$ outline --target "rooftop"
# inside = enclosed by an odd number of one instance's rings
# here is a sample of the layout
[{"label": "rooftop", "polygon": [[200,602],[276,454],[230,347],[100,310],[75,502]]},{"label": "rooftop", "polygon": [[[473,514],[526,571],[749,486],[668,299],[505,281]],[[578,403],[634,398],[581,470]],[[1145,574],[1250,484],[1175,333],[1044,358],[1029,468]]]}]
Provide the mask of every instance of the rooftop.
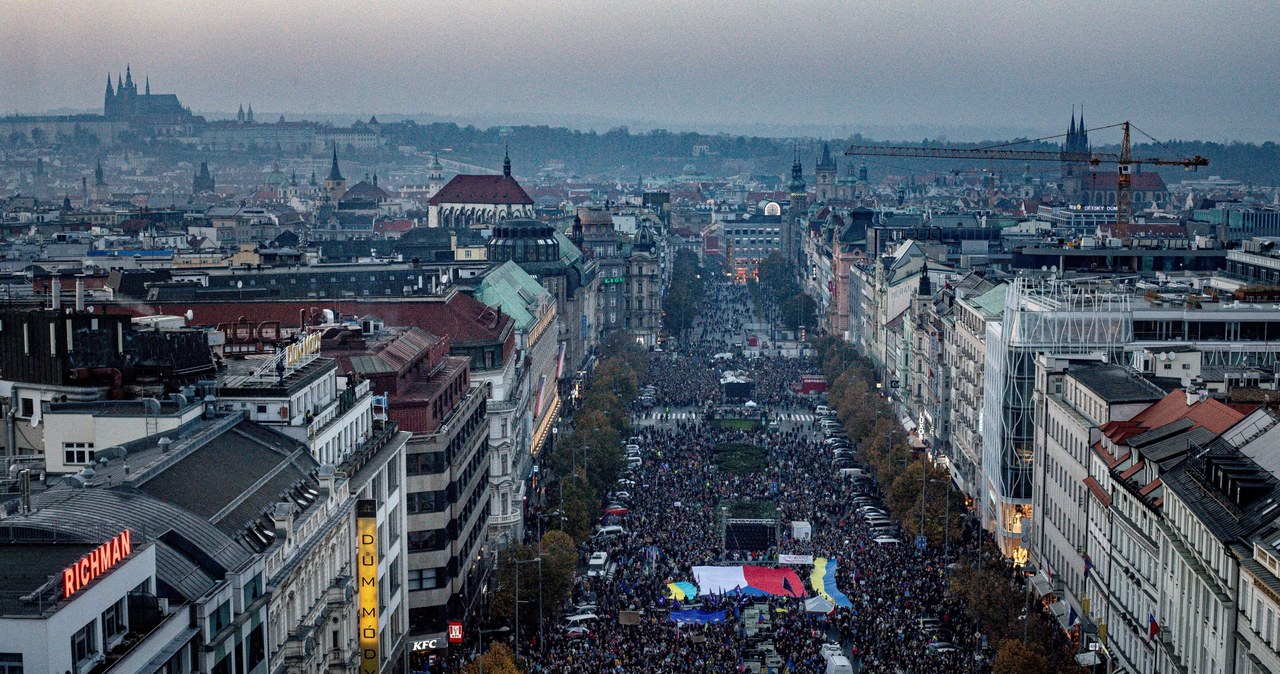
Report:
[{"label": "rooftop", "polygon": [[1116,404],[1159,400],[1164,396],[1164,392],[1128,369],[1114,364],[1101,364],[1097,365],[1073,365],[1068,372],[1068,376],[1076,380],[1109,404]]},{"label": "rooftop", "polygon": [[79,543],[41,544],[7,542],[0,546],[0,593],[17,593],[28,594],[38,589],[51,578],[95,548],[96,544]]}]

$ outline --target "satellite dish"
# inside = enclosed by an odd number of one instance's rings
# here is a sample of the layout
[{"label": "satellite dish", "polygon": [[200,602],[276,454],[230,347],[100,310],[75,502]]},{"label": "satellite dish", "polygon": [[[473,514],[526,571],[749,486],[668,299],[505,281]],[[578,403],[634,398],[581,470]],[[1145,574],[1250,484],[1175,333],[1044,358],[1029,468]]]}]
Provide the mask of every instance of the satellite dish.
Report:
[{"label": "satellite dish", "polygon": [[1048,267],[1044,265],[1042,265],[1041,270],[1042,272],[1046,272],[1048,271]]},{"label": "satellite dish", "polygon": [[1058,269],[1056,265],[1052,265],[1050,268],[1050,271],[1054,273],[1055,273],[1059,270]]},{"label": "satellite dish", "polygon": [[193,310],[189,309],[184,314],[185,319],[189,321],[193,319],[194,315],[194,314]]}]

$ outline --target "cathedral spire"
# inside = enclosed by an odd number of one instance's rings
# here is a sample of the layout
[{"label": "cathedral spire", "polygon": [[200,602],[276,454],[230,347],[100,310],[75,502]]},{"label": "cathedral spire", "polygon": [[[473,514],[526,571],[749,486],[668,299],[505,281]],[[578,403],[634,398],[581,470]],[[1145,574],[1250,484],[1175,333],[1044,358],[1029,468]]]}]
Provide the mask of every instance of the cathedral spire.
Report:
[{"label": "cathedral spire", "polygon": [[106,79],[106,96],[110,97],[114,95],[114,92],[109,72]]},{"label": "cathedral spire", "polygon": [[151,92],[150,89],[149,78],[148,74],[145,79],[145,95],[150,96]]},{"label": "cathedral spire", "polygon": [[129,65],[127,63],[126,70],[126,77],[125,84],[126,88],[133,88],[133,82],[131,76],[131,70]]},{"label": "cathedral spire", "polygon": [[503,176],[507,178],[511,178],[511,162],[509,154],[509,144],[505,144],[504,150]]},{"label": "cathedral spire", "polygon": [[1076,125],[1075,110],[1075,106],[1073,103],[1072,107],[1070,127],[1068,132],[1067,143],[1070,147],[1075,138],[1077,129]]},{"label": "cathedral spire", "polygon": [[344,180],[340,172],[336,150],[336,143],[333,144],[331,169],[328,178],[331,181],[340,181]]},{"label": "cathedral spire", "polygon": [[1089,152],[1089,147],[1087,129],[1085,125],[1084,106],[1081,105],[1078,130],[1080,149],[1081,152]]}]

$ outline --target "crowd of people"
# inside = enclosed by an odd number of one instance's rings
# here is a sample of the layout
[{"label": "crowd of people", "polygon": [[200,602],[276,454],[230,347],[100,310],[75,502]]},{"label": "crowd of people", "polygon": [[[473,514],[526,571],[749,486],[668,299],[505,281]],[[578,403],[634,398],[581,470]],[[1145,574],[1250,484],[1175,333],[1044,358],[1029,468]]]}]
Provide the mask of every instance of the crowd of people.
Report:
[{"label": "crowd of people", "polygon": [[[620,524],[626,532],[609,538],[592,538],[580,546],[583,559],[600,550],[610,554],[606,573],[577,576],[572,602],[599,616],[584,632],[548,627],[545,640],[522,650],[530,672],[541,674],[596,674],[606,672],[670,672],[680,674],[725,674],[764,670],[770,654],[778,672],[821,674],[827,669],[819,650],[824,643],[836,644],[859,672],[940,674],[989,671],[989,656],[961,608],[944,596],[946,569],[941,550],[878,543],[854,510],[851,498],[860,491],[876,492],[875,482],[853,482],[835,470],[815,424],[803,422],[748,428],[722,425],[704,415],[673,420],[660,412],[635,424],[643,463],[627,471],[616,491],[627,492],[628,514],[601,523]],[[649,368],[644,383],[654,386],[662,407],[700,405],[719,401],[718,369],[747,369],[756,381],[762,402],[782,408],[811,410],[813,400],[801,409],[788,384],[813,365],[800,360],[775,357],[733,362],[713,358],[733,339],[726,333],[752,320],[749,299],[740,286],[710,286],[706,322],[700,322],[697,346],[689,353],[659,353],[663,366]],[[779,553],[825,557],[837,563],[836,584],[853,605],[827,614],[807,613],[803,600],[790,597],[748,597],[734,593],[680,600],[673,597],[667,583],[695,580],[692,566],[724,564],[775,564]],[[753,550],[736,549],[722,537],[721,506],[743,503],[764,504],[778,515],[778,538]],[[732,473],[717,466],[716,449],[731,442],[764,448],[768,464]],[[724,622],[681,626],[670,619],[670,611],[691,608],[724,613]],[[920,628],[922,618],[944,621],[955,650],[928,647],[937,637]],[[811,537],[792,539],[786,524],[798,520],[811,523]],[[767,626],[747,625],[746,614],[767,617]],[[799,577],[808,579],[809,567],[797,566]]]}]

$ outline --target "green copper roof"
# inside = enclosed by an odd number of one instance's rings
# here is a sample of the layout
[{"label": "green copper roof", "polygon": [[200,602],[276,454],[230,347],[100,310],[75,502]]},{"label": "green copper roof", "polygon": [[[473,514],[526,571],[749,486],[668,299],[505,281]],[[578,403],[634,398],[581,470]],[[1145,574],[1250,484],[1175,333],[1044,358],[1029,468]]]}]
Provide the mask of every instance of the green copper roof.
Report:
[{"label": "green copper roof", "polygon": [[487,274],[478,286],[474,296],[485,305],[499,309],[513,319],[517,330],[525,330],[535,321],[535,314],[543,303],[551,301],[549,292],[515,262],[507,261]]}]

